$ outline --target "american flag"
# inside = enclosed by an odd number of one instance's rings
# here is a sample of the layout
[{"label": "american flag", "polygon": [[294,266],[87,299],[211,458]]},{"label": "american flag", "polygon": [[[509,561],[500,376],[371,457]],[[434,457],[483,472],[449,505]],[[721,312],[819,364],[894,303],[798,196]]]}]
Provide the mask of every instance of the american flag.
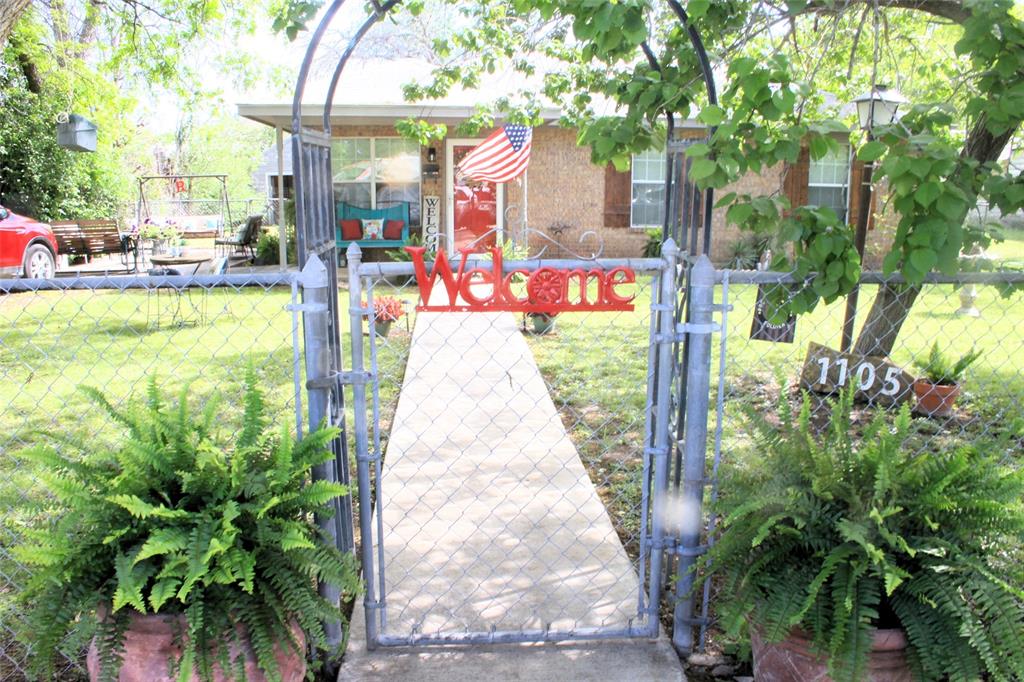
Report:
[{"label": "american flag", "polygon": [[526,125],[506,124],[491,135],[466,155],[458,165],[457,172],[459,176],[478,181],[486,181],[498,183],[505,183],[518,177],[526,170],[530,156],[532,137],[532,129]]}]

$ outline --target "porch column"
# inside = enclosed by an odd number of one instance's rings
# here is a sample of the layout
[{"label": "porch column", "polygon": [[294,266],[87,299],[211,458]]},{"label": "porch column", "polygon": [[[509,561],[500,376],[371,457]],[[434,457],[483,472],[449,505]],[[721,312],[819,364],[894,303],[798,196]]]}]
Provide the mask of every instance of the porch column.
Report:
[{"label": "porch column", "polygon": [[284,271],[287,267],[287,237],[286,222],[284,212],[284,131],[282,125],[276,125],[277,176],[277,202],[276,209],[279,232],[279,270]]}]

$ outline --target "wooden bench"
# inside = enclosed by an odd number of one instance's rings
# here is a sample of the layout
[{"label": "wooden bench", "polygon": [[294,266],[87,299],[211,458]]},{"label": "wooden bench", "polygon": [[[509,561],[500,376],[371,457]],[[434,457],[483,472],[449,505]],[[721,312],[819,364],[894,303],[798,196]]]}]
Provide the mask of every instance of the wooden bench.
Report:
[{"label": "wooden bench", "polygon": [[88,256],[88,251],[86,245],[85,238],[77,222],[52,222],[51,227],[58,244],[58,255],[79,256]]},{"label": "wooden bench", "polygon": [[138,268],[138,242],[131,236],[121,232],[116,220],[110,219],[92,220],[64,221],[50,223],[58,242],[58,255],[82,256],[89,260],[98,255],[120,255],[122,262],[130,273]]}]

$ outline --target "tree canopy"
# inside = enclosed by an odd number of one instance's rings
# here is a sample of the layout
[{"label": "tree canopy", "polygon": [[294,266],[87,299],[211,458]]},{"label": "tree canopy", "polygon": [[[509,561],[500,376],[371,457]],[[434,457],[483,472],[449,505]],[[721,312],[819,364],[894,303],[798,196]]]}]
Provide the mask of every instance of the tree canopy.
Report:
[{"label": "tree canopy", "polygon": [[[690,178],[703,188],[723,188],[747,172],[796,162],[803,146],[818,160],[836,148],[838,137],[849,136],[861,161],[876,163],[876,180],[884,180],[898,223],[883,269],[901,273],[913,287],[930,272],[957,273],[962,252],[992,239],[992,232],[965,219],[980,199],[1009,214],[1024,208],[1024,180],[1000,158],[1024,118],[1024,25],[1021,8],[1009,0],[701,0],[654,2],[647,0],[535,0],[448,2],[413,0],[394,9],[397,22],[436,4],[453,4],[460,14],[452,29],[432,41],[440,62],[429,82],[407,84],[405,96],[414,101],[442,96],[456,85],[472,88],[497,70],[512,68],[534,84],[481,107],[466,126],[492,126],[496,112],[516,122],[538,124],[544,101],[560,104],[563,124],[577,128],[595,163],[627,168],[632,154],[657,146],[673,120],[693,116],[710,128],[707,141],[689,147]],[[847,294],[857,283],[861,268],[851,230],[828,207],[792,206],[781,191],[765,198],[727,193],[717,201],[732,222],[749,231],[772,236],[779,245],[773,268],[793,271],[806,282],[787,305],[797,313]],[[896,85],[913,103],[898,124],[875,130],[875,139],[867,143],[849,113],[843,119],[839,105],[879,85]],[[702,36],[723,88],[717,104],[708,102],[698,60],[687,31],[691,27]],[[403,133],[423,139],[444,134],[444,128],[409,119],[399,126]]]}]

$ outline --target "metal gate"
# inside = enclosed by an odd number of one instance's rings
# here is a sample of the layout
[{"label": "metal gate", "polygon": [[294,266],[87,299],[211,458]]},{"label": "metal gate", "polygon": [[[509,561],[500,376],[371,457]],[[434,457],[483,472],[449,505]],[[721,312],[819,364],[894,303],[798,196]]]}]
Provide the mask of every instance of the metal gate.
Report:
[{"label": "metal gate", "polygon": [[[636,347],[629,348],[647,368],[647,385],[635,387],[643,401],[642,428],[623,436],[623,448],[638,454],[639,500],[636,557],[626,557],[622,528],[614,528],[566,429],[577,426],[555,413],[548,386],[510,313],[419,313],[404,371],[388,372],[380,356],[393,350],[377,328],[373,312],[380,291],[413,277],[412,263],[362,263],[355,244],[348,249],[351,370],[344,379],[352,384],[354,441],[359,495],[360,552],[364,571],[366,640],[369,646],[548,641],[657,636],[667,547],[673,547],[676,528],[669,526],[669,454],[671,450],[673,349],[679,338],[676,321],[677,251],[670,241],[659,259],[521,261],[505,263],[504,274],[542,267],[600,269],[633,267],[647,308],[636,319],[643,326]],[[381,415],[386,403],[396,401],[393,414]],[[632,320],[609,322],[622,327]]]}]

